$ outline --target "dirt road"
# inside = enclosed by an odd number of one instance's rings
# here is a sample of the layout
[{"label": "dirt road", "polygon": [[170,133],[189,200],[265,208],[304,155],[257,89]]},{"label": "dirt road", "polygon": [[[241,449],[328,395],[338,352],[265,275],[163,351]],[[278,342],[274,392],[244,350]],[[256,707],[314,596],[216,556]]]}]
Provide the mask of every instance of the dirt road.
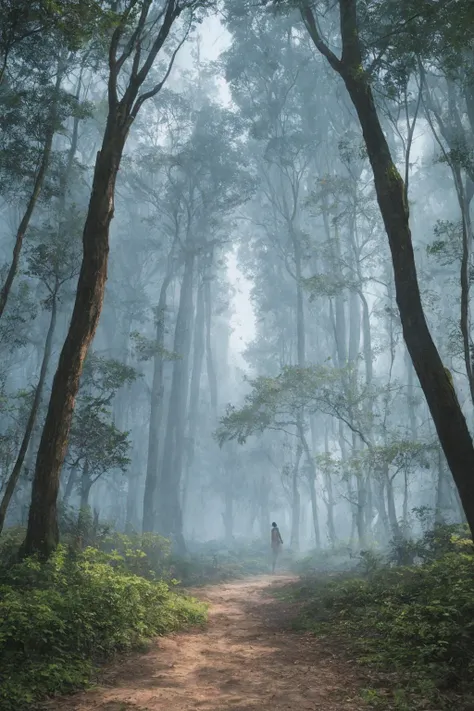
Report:
[{"label": "dirt road", "polygon": [[158,640],[147,653],[127,658],[105,673],[100,688],[79,694],[49,706],[55,711],[358,711],[364,707],[357,692],[358,684],[351,667],[334,658],[321,640],[292,632],[288,627],[293,611],[285,603],[275,600],[269,593],[271,586],[285,584],[289,579],[282,576],[275,577],[266,576],[207,588],[198,592],[198,596],[210,604],[209,622],[204,630],[178,634]]}]

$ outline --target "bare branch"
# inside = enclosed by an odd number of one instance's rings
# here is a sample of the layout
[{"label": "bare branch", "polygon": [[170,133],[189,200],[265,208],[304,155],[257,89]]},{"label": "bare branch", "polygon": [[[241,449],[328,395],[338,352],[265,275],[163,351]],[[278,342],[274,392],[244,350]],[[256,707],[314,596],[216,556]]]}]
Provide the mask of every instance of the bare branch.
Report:
[{"label": "bare branch", "polygon": [[172,70],[177,54],[187,39],[191,28],[191,23],[189,23],[188,27],[183,37],[173,52],[163,79],[154,86],[153,88],[139,96],[136,101],[131,112],[132,119],[136,117],[143,103],[154,96],[160,91],[167,80]]},{"label": "bare branch", "polygon": [[[130,38],[120,57],[117,61],[118,70],[120,70],[124,63],[131,55],[135,47],[135,52],[132,70],[132,77],[135,77],[138,69],[140,59],[141,49],[140,42],[141,44],[142,35],[151,5],[151,0],[147,0],[143,3],[137,26]],[[134,0],[134,5],[136,4],[136,0]]]},{"label": "bare branch", "polygon": [[306,1],[305,1],[300,8],[301,16],[306,28],[307,29],[314,44],[318,50],[328,61],[334,70],[341,74],[342,66],[342,62],[329,48],[322,38],[314,15],[312,10]]},{"label": "bare branch", "polygon": [[109,107],[115,107],[118,102],[117,89],[117,81],[119,72],[124,60],[117,60],[117,50],[126,25],[132,11],[139,0],[130,0],[129,4],[122,14],[119,22],[113,33],[109,49],[109,72],[108,91]]}]

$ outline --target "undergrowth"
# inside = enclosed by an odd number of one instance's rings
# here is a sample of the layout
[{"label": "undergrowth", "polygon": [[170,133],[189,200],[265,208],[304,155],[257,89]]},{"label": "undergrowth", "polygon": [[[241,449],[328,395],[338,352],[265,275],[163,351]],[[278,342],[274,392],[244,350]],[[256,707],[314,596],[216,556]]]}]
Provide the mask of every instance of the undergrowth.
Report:
[{"label": "undergrowth", "polygon": [[[190,546],[188,555],[184,557],[172,557],[170,573],[185,587],[195,587],[248,577],[253,575],[266,574],[271,570],[270,548],[259,543],[236,543],[231,547],[226,547],[218,542],[202,544],[195,544]],[[285,560],[282,555],[281,566],[285,566]]]},{"label": "undergrowth", "polygon": [[178,557],[172,553],[170,541],[156,534],[121,534],[106,524],[100,524],[87,509],[77,519],[77,513],[64,510],[61,515],[61,534],[63,543],[45,565],[34,559],[17,562],[17,552],[26,532],[20,528],[7,529],[0,539],[0,711],[23,711],[47,696],[67,693],[85,685],[91,680],[98,665],[118,653],[140,647],[145,640],[190,625],[202,623],[206,618],[206,606],[184,595],[185,589],[268,572],[270,563],[268,548],[259,544],[234,543],[230,548],[219,542],[191,545],[188,555]]},{"label": "undergrowth", "polygon": [[[120,537],[121,550],[109,543],[109,552],[89,547],[80,552],[62,545],[45,565],[31,558],[19,563],[4,564],[0,569],[0,708],[4,711],[20,711],[33,708],[38,701],[50,695],[66,693],[85,685],[91,680],[96,666],[117,653],[140,647],[146,639],[190,625],[204,623],[207,611],[203,604],[175,592],[172,585],[158,579],[151,569],[152,564],[144,551],[136,548],[136,541]],[[3,560],[9,560],[6,551],[11,543],[7,538],[3,550]],[[159,542],[153,547],[151,537],[148,543],[155,552]]]},{"label": "undergrowth", "polygon": [[303,604],[296,627],[311,631],[355,655],[359,663],[367,669],[370,687],[364,693],[365,701],[374,708],[411,711],[415,709],[472,711],[474,699],[474,553],[465,528],[442,526],[424,535],[422,541],[396,544],[409,546],[419,564],[402,567],[392,567],[393,555],[383,563],[380,557],[363,556],[358,571],[308,577],[285,591],[283,595]]}]

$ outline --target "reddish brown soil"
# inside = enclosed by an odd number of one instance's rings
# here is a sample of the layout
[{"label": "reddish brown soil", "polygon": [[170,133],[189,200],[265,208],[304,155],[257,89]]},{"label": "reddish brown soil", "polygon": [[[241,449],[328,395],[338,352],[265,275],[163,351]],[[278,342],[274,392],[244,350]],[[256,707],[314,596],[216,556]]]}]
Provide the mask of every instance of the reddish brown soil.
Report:
[{"label": "reddish brown soil", "polygon": [[205,629],[174,635],[157,640],[147,653],[126,658],[103,673],[100,687],[48,704],[50,711],[343,711],[359,711],[364,708],[358,692],[360,684],[350,665],[333,656],[323,641],[311,636],[293,633],[289,626],[295,608],[268,595],[271,586],[287,584],[292,579],[282,576],[272,577],[266,576],[207,588],[195,592],[197,596],[210,604],[209,622]]}]

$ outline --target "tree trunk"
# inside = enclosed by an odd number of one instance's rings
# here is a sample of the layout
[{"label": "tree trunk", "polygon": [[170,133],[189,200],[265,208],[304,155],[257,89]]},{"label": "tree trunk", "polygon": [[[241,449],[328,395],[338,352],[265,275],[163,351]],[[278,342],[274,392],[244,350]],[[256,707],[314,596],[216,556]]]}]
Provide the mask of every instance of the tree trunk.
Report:
[{"label": "tree trunk", "polygon": [[144,491],[142,532],[154,532],[155,520],[155,512],[159,473],[159,450],[160,428],[163,415],[163,395],[164,391],[163,378],[163,353],[165,329],[165,318],[167,289],[171,280],[171,275],[167,275],[161,287],[156,316],[156,351],[154,357],[154,364],[150,410],[149,433],[147,466]]},{"label": "tree trunk", "polygon": [[204,282],[203,288],[204,288],[205,315],[206,325],[206,360],[208,380],[210,392],[211,406],[215,415],[217,415],[218,399],[218,391],[216,371],[213,358],[211,332],[212,320],[211,280],[208,277]]},{"label": "tree trunk", "polygon": [[387,496],[387,505],[388,517],[393,538],[398,539],[401,537],[401,533],[398,521],[393,490],[393,482],[385,468],[384,473],[385,484]]},{"label": "tree trunk", "polygon": [[408,509],[409,503],[409,490],[408,473],[406,469],[404,471],[404,485],[403,508],[403,514],[402,512],[403,520],[403,524],[404,534],[406,537],[409,533],[408,528],[409,523],[408,521],[409,507]]},{"label": "tree trunk", "polygon": [[70,470],[66,486],[63,499],[63,505],[67,506],[77,480],[77,475],[79,470],[79,466],[76,462]]},{"label": "tree trunk", "polygon": [[465,364],[472,402],[474,405],[474,377],[472,355],[470,304],[471,266],[471,244],[473,236],[470,215],[470,207],[472,196],[468,196],[463,181],[461,170],[458,166],[452,165],[453,176],[456,186],[462,221],[462,254],[460,274],[461,295],[460,306],[460,328],[462,336]]},{"label": "tree trunk", "polygon": [[389,239],[394,267],[396,295],[405,340],[438,433],[439,438],[458,489],[471,530],[474,536],[474,451],[471,437],[463,414],[454,390],[430,334],[422,307],[409,225],[408,208],[403,197],[404,185],[392,161],[374,106],[370,88],[366,85],[363,90],[355,80],[349,78],[346,82],[360,119],[374,174],[378,200]]},{"label": "tree trunk", "polygon": [[109,228],[114,212],[114,195],[116,178],[127,133],[119,124],[118,117],[113,113],[108,119],[101,151],[97,154],[91,197],[83,235],[83,256],[73,312],[53,383],[48,410],[38,451],[26,537],[22,551],[24,555],[38,554],[43,557],[48,557],[58,544],[57,499],[61,469],[65,457],[75,402],[84,361],[97,327],[102,307],[106,282],[109,245]]},{"label": "tree trunk", "polygon": [[363,341],[364,365],[365,363],[366,382],[369,387],[372,384],[373,374],[373,359],[371,335],[370,318],[368,304],[364,294],[361,291],[359,295],[362,305],[362,319]]},{"label": "tree trunk", "polygon": [[89,474],[89,464],[87,460],[85,460],[83,466],[81,476],[80,501],[75,537],[75,544],[78,549],[82,549],[87,543],[89,531],[87,530],[88,526],[89,500],[90,491],[92,484]]},{"label": "tree trunk", "polygon": [[52,346],[57,317],[57,292],[54,292],[52,300],[51,317],[45,343],[39,378],[25,430],[18,455],[14,466],[5,488],[0,506],[0,533],[2,532],[8,507],[12,497],[18,481],[31,438],[40,405],[48,368],[51,356]]},{"label": "tree trunk", "polygon": [[310,490],[311,505],[312,509],[313,527],[315,538],[315,547],[320,550],[321,546],[321,539],[319,523],[319,517],[317,504],[316,489],[315,485],[317,477],[316,467],[303,429],[301,428],[299,433],[302,446],[306,456],[308,466],[310,471],[310,475],[308,478],[308,482]]},{"label": "tree trunk", "polygon": [[292,512],[291,529],[290,546],[296,553],[299,549],[300,510],[300,497],[298,483],[299,466],[302,453],[302,449],[299,444],[297,447],[295,463],[294,463],[292,475]]},{"label": "tree trunk", "polygon": [[[324,477],[327,499],[326,503],[327,509],[327,525],[329,540],[331,545],[335,545],[337,538],[334,520],[334,509],[335,505],[333,489],[333,484],[331,476],[331,473],[325,470]],[[327,456],[330,454],[328,429],[326,425],[325,432],[325,452]]]},{"label": "tree trunk", "polygon": [[198,288],[195,323],[194,328],[194,342],[193,365],[190,388],[188,426],[188,432],[186,446],[185,468],[182,497],[182,501],[183,519],[185,514],[190,473],[194,458],[195,448],[195,439],[199,416],[199,410],[201,378],[205,347],[205,337],[204,330],[205,326],[204,291],[204,287],[201,283]]},{"label": "tree trunk", "polygon": [[338,59],[323,43],[312,11],[306,3],[302,6],[303,19],[317,48],[325,55],[331,65],[342,77],[358,116],[373,173],[378,203],[388,237],[392,258],[397,302],[405,341],[427,402],[447,461],[455,481],[471,532],[474,537],[474,447],[461,407],[431,336],[422,307],[409,222],[409,209],[405,197],[405,185],[393,161],[377,112],[368,76],[363,69],[357,19],[357,0],[340,0],[342,44],[342,60]]},{"label": "tree trunk", "polygon": [[[225,541],[227,546],[232,546],[233,542],[234,507],[234,501],[233,497],[232,486],[228,483],[225,490],[225,504],[224,519]],[[226,472],[227,476],[229,476],[229,472]]]},{"label": "tree trunk", "polygon": [[374,483],[374,500],[376,509],[379,516],[379,523],[378,528],[382,538],[382,543],[387,543],[390,538],[390,525],[385,504],[384,489],[384,482],[377,478]]},{"label": "tree trunk", "polygon": [[89,499],[90,491],[92,484],[89,474],[89,468],[88,461],[86,460],[83,467],[81,478],[80,506],[80,511],[83,511],[88,508],[89,504]]},{"label": "tree trunk", "polygon": [[266,541],[270,524],[269,501],[269,484],[265,475],[261,475],[259,485],[259,508],[260,528],[262,541]]},{"label": "tree trunk", "polygon": [[367,543],[366,520],[365,514],[366,508],[366,495],[363,475],[359,474],[356,478],[357,506],[356,507],[356,525],[360,548],[365,550]]},{"label": "tree trunk", "polygon": [[179,550],[185,550],[182,526],[182,514],[180,498],[180,491],[188,394],[189,372],[189,359],[191,344],[193,312],[193,285],[195,256],[188,244],[175,330],[174,351],[180,358],[174,361],[169,406],[167,427],[164,448],[160,496],[160,514],[159,530],[164,536],[173,535]]}]

